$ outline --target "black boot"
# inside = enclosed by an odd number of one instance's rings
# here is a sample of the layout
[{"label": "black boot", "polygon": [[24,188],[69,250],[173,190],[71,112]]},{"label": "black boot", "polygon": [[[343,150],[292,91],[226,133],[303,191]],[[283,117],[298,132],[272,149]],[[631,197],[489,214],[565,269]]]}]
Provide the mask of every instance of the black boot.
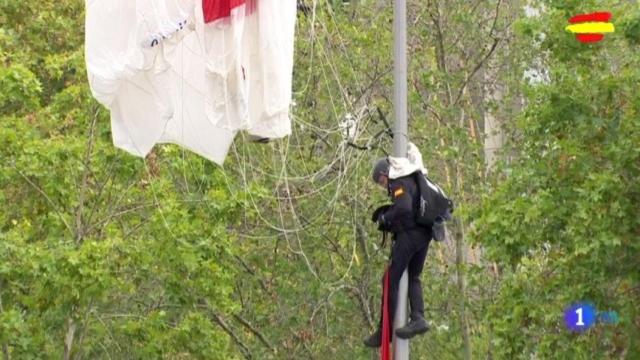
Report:
[{"label": "black boot", "polygon": [[382,338],[380,329],[379,331],[378,329],[377,331],[364,340],[363,342],[366,347],[377,348],[381,346],[381,338]]},{"label": "black boot", "polygon": [[419,315],[412,315],[409,323],[405,326],[396,330],[396,334],[399,338],[404,339],[409,339],[415,336],[415,335],[422,334],[428,331],[429,327],[426,321],[423,316]]}]

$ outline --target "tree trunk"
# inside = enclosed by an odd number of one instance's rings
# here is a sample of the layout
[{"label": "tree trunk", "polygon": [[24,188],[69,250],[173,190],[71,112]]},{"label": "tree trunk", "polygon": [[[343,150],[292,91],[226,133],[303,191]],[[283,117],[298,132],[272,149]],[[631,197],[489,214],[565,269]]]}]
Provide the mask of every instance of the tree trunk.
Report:
[{"label": "tree trunk", "polygon": [[[485,106],[484,119],[484,132],[485,136],[484,149],[486,168],[488,172],[494,167],[498,157],[497,152],[503,147],[505,140],[505,136],[503,126],[509,118],[518,113],[522,109],[521,96],[514,96],[513,90],[509,85],[511,75],[518,77],[523,75],[521,74],[508,74],[506,79],[499,76],[505,74],[499,69],[505,67],[510,68],[517,60],[513,58],[513,54],[510,48],[508,41],[505,41],[495,57],[490,58],[484,73],[484,86],[485,104],[489,101],[499,104],[504,104],[505,97],[511,98],[512,102],[506,113],[500,113]],[[513,0],[504,4],[507,13],[506,20],[510,23],[516,20],[522,5],[520,0]],[[512,31],[510,27],[505,30],[505,38],[512,38]],[[513,66],[513,68],[518,68],[518,66]]]},{"label": "tree trunk", "polygon": [[[498,115],[492,109],[486,109],[484,115],[484,135],[485,133],[484,148],[485,160],[486,166],[489,171],[493,168],[497,160],[496,152],[503,146],[503,136],[501,124]],[[500,103],[503,98],[503,85],[496,82],[491,87],[491,79],[496,78],[491,74],[486,74],[487,78],[485,80],[485,93],[489,101]]]},{"label": "tree trunk", "polygon": [[466,315],[466,285],[465,272],[464,268],[466,264],[464,240],[465,234],[464,225],[459,219],[457,223],[460,233],[459,235],[455,237],[456,262],[457,282],[458,289],[460,293],[459,301],[460,321],[463,339],[464,357],[465,360],[470,360],[472,356],[467,316]]},{"label": "tree trunk", "polygon": [[64,344],[64,354],[63,359],[66,360],[70,360],[72,351],[73,343],[75,335],[76,327],[75,321],[71,318],[69,318],[67,322],[67,333],[65,337]]},{"label": "tree trunk", "polygon": [[[471,360],[472,354],[469,333],[467,316],[466,311],[466,301],[467,297],[466,290],[466,281],[465,272],[466,270],[465,225],[459,215],[456,221],[459,233],[455,240],[456,265],[457,281],[458,290],[460,295],[459,298],[460,323],[462,332],[464,352],[464,360]],[[463,193],[464,189],[463,182],[463,176],[459,161],[456,165],[457,179],[456,180],[457,193],[463,203],[464,202]],[[460,115],[460,127],[463,128],[465,123],[464,121],[465,113],[463,109]]]}]

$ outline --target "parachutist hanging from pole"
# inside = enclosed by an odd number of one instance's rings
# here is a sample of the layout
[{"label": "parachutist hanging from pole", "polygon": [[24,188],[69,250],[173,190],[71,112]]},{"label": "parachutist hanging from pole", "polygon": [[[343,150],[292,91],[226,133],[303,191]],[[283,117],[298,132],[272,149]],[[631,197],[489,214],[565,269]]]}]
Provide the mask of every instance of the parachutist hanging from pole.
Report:
[{"label": "parachutist hanging from pole", "polygon": [[[393,236],[389,268],[389,282],[388,295],[389,303],[387,308],[389,324],[393,324],[399,283],[404,270],[408,268],[409,282],[409,289],[408,293],[411,310],[410,322],[405,326],[396,330],[396,335],[403,339],[408,339],[428,331],[429,327],[424,317],[424,305],[420,279],[432,235],[431,227],[420,226],[416,221],[415,212],[419,205],[420,194],[414,174],[391,179],[389,175],[390,165],[387,157],[378,160],[374,167],[372,175],[373,181],[386,189],[393,203],[379,208],[373,213],[372,220],[378,224],[378,229],[385,232],[391,232]],[[364,340],[365,347],[379,347],[382,342],[383,316],[384,306],[381,306],[380,320],[377,331]]]}]

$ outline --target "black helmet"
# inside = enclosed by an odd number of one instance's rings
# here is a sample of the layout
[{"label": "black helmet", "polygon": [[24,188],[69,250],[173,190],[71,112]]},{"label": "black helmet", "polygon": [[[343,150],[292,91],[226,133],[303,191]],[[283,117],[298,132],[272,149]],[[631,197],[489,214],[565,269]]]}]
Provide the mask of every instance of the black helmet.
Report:
[{"label": "black helmet", "polygon": [[382,175],[388,176],[389,174],[389,169],[390,167],[388,159],[385,157],[377,160],[373,168],[372,174],[372,178],[375,183],[378,183],[378,180],[381,174]]}]

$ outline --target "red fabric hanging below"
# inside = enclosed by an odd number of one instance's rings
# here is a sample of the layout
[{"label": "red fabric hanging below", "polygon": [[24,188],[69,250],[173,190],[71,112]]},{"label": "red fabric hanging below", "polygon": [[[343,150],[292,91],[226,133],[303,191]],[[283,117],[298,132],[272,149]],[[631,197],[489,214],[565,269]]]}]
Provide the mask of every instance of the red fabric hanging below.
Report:
[{"label": "red fabric hanging below", "polygon": [[389,316],[389,268],[387,267],[384,277],[383,296],[382,326],[382,333],[381,335],[382,341],[380,353],[380,360],[391,360],[390,351],[390,331],[391,326]]},{"label": "red fabric hanging below", "polygon": [[247,3],[253,3],[256,1],[238,0],[203,0],[202,7],[203,5],[203,10],[205,23],[212,22],[219,19],[225,18],[230,16],[232,10]]}]

